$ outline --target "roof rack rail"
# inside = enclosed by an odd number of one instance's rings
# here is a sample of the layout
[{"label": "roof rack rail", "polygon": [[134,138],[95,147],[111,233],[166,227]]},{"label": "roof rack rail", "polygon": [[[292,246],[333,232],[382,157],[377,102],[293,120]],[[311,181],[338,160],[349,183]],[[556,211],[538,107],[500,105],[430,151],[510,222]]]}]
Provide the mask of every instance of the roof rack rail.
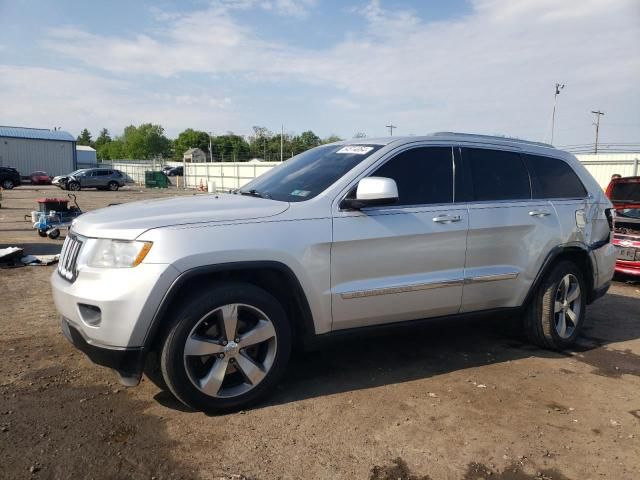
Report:
[{"label": "roof rack rail", "polygon": [[441,132],[435,132],[430,135],[437,136],[453,135],[455,136],[473,138],[489,140],[499,140],[525,144],[541,146],[549,148],[557,148],[552,145],[543,142],[531,141],[522,139],[515,137],[492,135],[475,134],[454,132],[443,131]]}]

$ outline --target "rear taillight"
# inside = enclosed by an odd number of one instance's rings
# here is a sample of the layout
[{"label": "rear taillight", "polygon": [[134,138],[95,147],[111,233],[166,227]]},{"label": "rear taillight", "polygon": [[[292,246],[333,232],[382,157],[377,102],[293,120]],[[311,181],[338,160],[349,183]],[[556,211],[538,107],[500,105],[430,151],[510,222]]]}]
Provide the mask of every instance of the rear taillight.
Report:
[{"label": "rear taillight", "polygon": [[616,216],[614,208],[608,208],[604,210],[604,211],[609,227],[610,231],[613,231],[614,227],[615,217]]}]

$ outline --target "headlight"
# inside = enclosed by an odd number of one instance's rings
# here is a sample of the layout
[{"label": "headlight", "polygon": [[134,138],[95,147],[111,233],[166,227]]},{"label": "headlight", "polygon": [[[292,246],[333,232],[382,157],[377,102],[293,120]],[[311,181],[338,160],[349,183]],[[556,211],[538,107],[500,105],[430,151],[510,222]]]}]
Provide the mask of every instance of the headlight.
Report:
[{"label": "headlight", "polygon": [[139,265],[144,259],[151,248],[153,242],[133,241],[127,241],[104,239],[93,239],[90,246],[87,250],[87,256],[83,261],[88,267],[107,268],[130,268]]}]

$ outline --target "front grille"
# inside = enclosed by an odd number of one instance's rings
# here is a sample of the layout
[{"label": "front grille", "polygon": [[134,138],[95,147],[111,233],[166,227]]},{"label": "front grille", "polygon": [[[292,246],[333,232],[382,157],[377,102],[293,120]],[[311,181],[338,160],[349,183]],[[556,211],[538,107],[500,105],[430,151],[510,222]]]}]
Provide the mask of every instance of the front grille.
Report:
[{"label": "front grille", "polygon": [[70,233],[65,240],[60,256],[57,269],[59,274],[68,281],[73,282],[77,276],[77,261],[83,243],[75,236]]}]

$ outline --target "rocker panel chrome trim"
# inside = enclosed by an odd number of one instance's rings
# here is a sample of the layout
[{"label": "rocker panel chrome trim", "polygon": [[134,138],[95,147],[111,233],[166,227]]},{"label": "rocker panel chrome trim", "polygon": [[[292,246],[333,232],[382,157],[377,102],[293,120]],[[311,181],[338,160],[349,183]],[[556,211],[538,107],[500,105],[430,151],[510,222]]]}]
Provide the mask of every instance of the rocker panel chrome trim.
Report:
[{"label": "rocker panel chrome trim", "polygon": [[340,295],[344,299],[349,299],[383,295],[401,293],[411,292],[463,285],[464,281],[463,279],[455,279],[451,280],[433,282],[390,287],[360,291],[345,292]]}]

